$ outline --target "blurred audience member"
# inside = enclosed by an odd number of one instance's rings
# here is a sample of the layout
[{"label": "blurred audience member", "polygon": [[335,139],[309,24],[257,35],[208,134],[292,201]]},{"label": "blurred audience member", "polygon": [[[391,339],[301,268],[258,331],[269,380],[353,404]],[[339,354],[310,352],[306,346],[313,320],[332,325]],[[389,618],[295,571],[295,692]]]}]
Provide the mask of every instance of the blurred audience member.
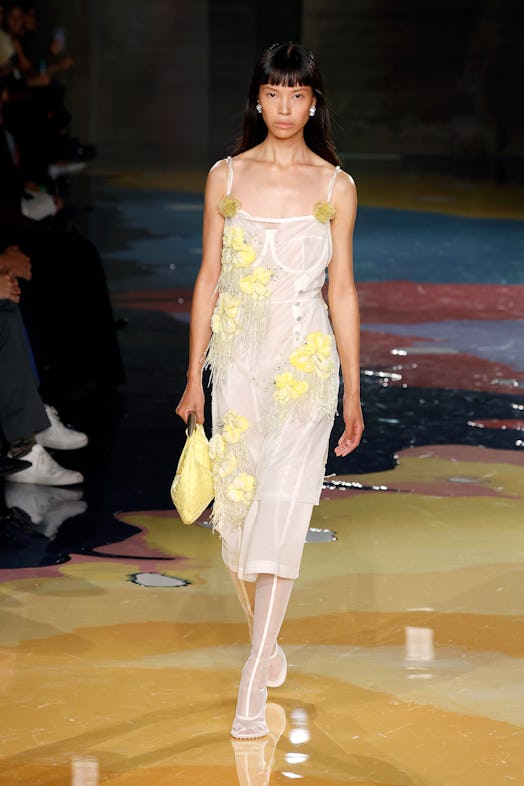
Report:
[{"label": "blurred audience member", "polygon": [[5,17],[5,7],[3,3],[0,3],[0,76],[10,73],[12,69],[12,60],[16,53],[10,36],[3,28]]},{"label": "blurred audience member", "polygon": [[43,51],[39,53],[36,41],[37,18],[34,6],[25,7],[18,3],[12,3],[8,9],[5,23],[8,37],[3,46],[0,39],[0,52],[5,50],[0,61],[0,75],[4,75],[4,123],[16,141],[20,169],[26,179],[31,179],[41,184],[48,184],[48,177],[53,180],[61,175],[73,173],[82,169],[86,162],[95,156],[95,147],[81,142],[70,134],[71,115],[64,103],[65,87],[53,77],[57,72],[70,68],[75,61],[64,52],[64,32],[57,29],[53,42]]},{"label": "blurred audience member", "polygon": [[[0,259],[5,271],[19,279],[24,296],[21,305],[25,325],[28,331],[39,375],[46,391],[56,396],[79,395],[101,385],[123,382],[123,371],[104,271],[97,251],[92,243],[71,228],[51,226],[48,219],[39,222],[22,214],[22,184],[5,133],[0,124]],[[32,274],[27,273],[30,258]]]},{"label": "blurred audience member", "polygon": [[8,444],[8,458],[23,459],[31,465],[11,475],[10,482],[51,485],[69,485],[83,482],[81,473],[61,467],[46,450],[44,446],[65,449],[75,449],[88,443],[86,435],[64,427],[54,409],[44,405],[37,390],[18,306],[20,291],[12,274],[0,272],[0,424],[3,436]]}]

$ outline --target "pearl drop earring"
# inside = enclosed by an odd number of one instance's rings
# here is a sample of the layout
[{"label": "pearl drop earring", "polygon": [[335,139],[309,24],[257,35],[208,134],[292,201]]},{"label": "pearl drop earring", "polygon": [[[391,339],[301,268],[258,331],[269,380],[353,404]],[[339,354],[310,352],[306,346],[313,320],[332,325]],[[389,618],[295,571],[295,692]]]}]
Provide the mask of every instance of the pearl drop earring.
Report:
[{"label": "pearl drop earring", "polygon": [[312,117],[314,117],[316,112],[316,106],[314,105],[310,107],[309,111],[309,115]]},{"label": "pearl drop earring", "polygon": [[257,112],[260,114],[262,113],[262,109],[261,104],[257,102],[256,107]]}]

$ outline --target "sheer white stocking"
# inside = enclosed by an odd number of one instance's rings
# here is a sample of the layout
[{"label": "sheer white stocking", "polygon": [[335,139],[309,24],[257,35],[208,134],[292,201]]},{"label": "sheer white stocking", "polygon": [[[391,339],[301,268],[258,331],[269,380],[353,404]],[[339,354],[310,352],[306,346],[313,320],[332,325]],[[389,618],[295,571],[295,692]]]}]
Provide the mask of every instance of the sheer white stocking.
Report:
[{"label": "sheer white stocking", "polygon": [[252,641],[253,635],[253,618],[254,620],[253,610],[255,595],[255,590],[256,586],[255,582],[248,582],[241,580],[235,572],[230,569],[230,573],[235,589],[238,598],[246,618],[248,627],[250,640]]},{"label": "sheer white stocking", "polygon": [[252,645],[250,655],[243,668],[239,689],[235,719],[231,733],[233,737],[241,739],[251,739],[264,736],[268,733],[265,717],[265,708],[267,696],[267,684],[269,660],[274,648],[284,617],[293,585],[293,580],[267,574],[259,574],[256,584]]},{"label": "sheer white stocking", "polygon": [[[230,573],[235,589],[238,598],[246,618],[249,633],[251,643],[253,639],[253,610],[255,598],[255,594],[256,582],[247,582],[239,578],[237,573],[230,569]],[[287,674],[287,662],[285,654],[276,640],[269,660],[268,671],[267,686],[273,688],[280,687],[285,681]]]}]

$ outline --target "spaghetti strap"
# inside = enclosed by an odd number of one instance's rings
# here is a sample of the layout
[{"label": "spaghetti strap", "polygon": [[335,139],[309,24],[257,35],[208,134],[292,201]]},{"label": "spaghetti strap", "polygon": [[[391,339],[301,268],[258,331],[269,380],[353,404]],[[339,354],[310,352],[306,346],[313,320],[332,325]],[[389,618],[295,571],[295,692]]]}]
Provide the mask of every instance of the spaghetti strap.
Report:
[{"label": "spaghetti strap", "polygon": [[226,194],[228,197],[231,193],[233,179],[233,170],[232,159],[229,155],[226,159],[228,166],[228,172],[227,187]]},{"label": "spaghetti strap", "polygon": [[333,194],[333,192],[336,178],[338,174],[341,170],[340,166],[336,166],[336,167],[330,180],[329,186],[328,189],[327,201],[330,202]]}]

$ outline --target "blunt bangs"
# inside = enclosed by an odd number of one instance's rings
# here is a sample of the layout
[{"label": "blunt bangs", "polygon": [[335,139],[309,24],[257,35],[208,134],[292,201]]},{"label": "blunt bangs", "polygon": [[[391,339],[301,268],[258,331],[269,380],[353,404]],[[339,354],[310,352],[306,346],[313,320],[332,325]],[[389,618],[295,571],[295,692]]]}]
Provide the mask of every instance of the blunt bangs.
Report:
[{"label": "blunt bangs", "polygon": [[287,45],[276,45],[269,50],[267,59],[261,64],[260,77],[260,84],[270,84],[276,86],[294,87],[299,86],[308,86],[315,87],[315,78],[316,64],[311,54],[305,47],[289,44]]}]

